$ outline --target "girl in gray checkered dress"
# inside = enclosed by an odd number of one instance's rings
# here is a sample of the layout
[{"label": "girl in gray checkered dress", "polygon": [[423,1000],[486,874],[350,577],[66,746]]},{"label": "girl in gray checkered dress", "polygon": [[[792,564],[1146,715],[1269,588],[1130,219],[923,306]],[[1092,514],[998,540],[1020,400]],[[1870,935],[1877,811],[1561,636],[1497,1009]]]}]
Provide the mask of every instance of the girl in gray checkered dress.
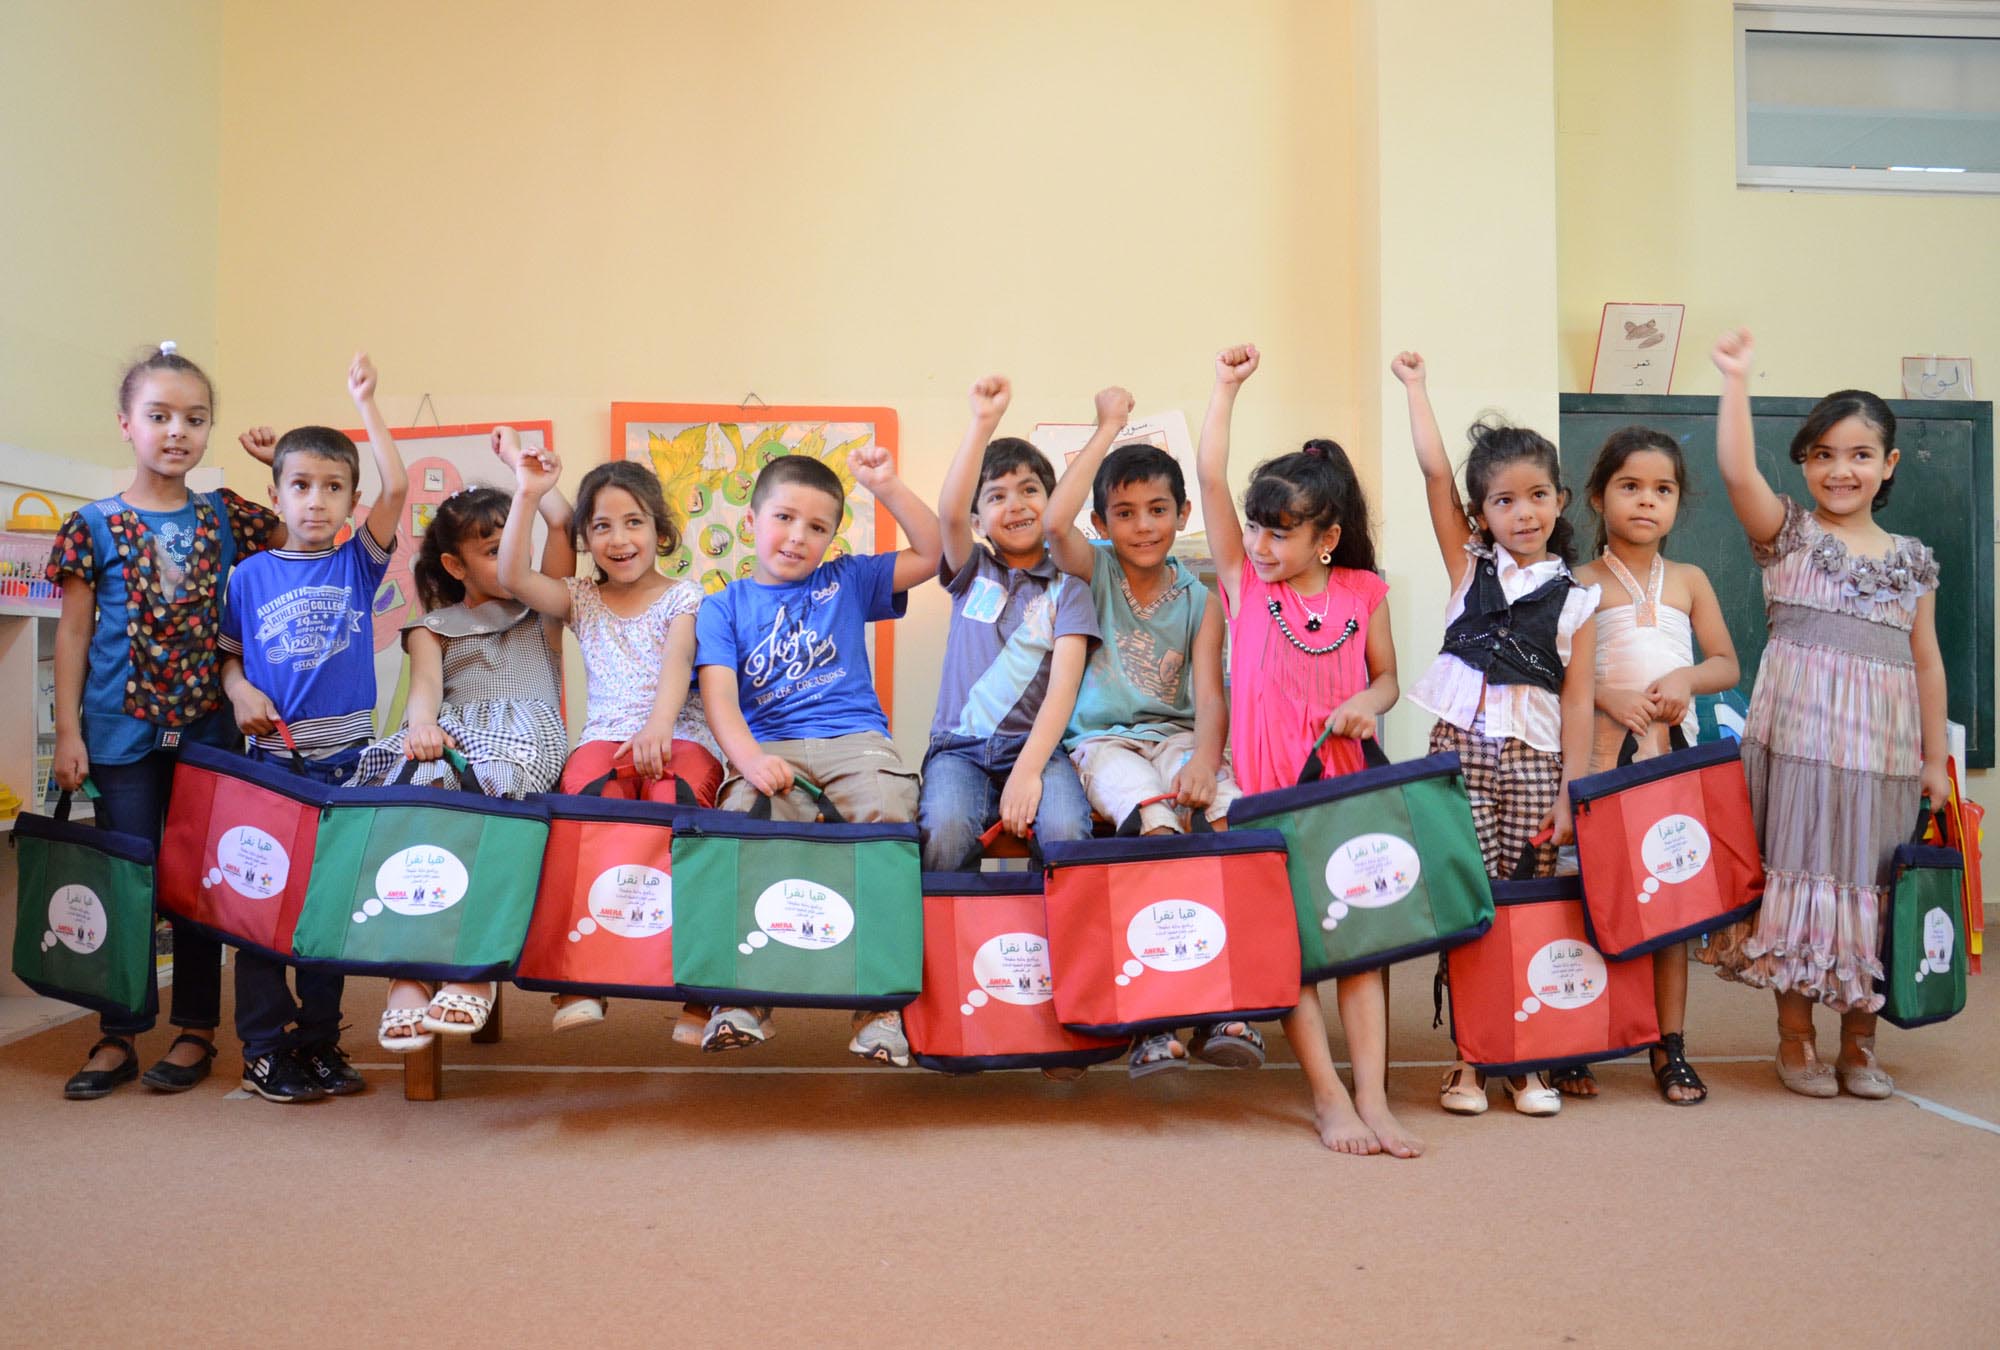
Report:
[{"label": "girl in gray checkered dress", "polygon": [[[480,792],[515,799],[554,788],[564,766],[569,740],[561,717],[560,628],[504,594],[498,580],[498,546],[512,499],[492,487],[471,487],[440,503],[411,570],[427,612],[402,630],[411,665],[405,725],[363,751],[353,785],[403,783],[457,789],[463,764]],[[433,994],[420,980],[393,980],[377,1039],[384,1048],[401,1054],[428,1046],[434,1034],[468,1035],[484,1026],[493,1004],[494,987],[446,983]],[[543,569],[559,576],[573,571],[575,555],[568,543],[570,507],[559,493],[544,496],[542,512],[549,531]]]}]

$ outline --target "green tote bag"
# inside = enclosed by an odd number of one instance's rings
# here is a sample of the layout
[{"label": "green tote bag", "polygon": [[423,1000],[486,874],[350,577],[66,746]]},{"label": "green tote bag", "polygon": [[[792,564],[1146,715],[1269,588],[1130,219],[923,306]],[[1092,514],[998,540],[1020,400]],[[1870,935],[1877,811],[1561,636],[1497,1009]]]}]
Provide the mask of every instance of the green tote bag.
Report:
[{"label": "green tote bag", "polygon": [[[1886,911],[1881,944],[1883,975],[1874,982],[1885,1000],[1879,1016],[1898,1027],[1913,1028],[1943,1021],[1962,1011],[1967,1000],[1967,945],[1962,900],[1964,861],[1960,851],[1916,842],[1899,846],[1893,856],[1893,889]],[[1945,838],[1940,819],[1937,837]]]},{"label": "green tote bag", "polygon": [[148,839],[70,822],[71,793],[61,793],[53,818],[24,813],[17,818],[11,839],[19,854],[18,903],[13,954],[13,973],[37,993],[101,1012],[144,1012],[155,980],[154,957],[155,850]]}]

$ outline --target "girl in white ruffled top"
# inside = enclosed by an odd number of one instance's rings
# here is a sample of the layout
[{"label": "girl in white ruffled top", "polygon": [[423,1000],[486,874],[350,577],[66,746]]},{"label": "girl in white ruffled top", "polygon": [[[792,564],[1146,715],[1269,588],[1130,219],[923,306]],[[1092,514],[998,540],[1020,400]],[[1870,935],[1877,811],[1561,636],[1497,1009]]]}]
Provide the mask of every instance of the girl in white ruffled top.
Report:
[{"label": "girl in white ruffled top", "polygon": [[[1691,745],[1696,737],[1695,696],[1733,688],[1740,676],[1739,665],[1713,587],[1699,566],[1664,560],[1659,550],[1675,522],[1685,490],[1686,470],[1680,445],[1666,433],[1635,425],[1614,432],[1599,451],[1586,485],[1586,498],[1599,520],[1596,558],[1576,571],[1578,583],[1600,587],[1595,654],[1596,719],[1591,772],[1614,768],[1628,736],[1636,740],[1635,759],[1667,753],[1675,727]],[[1708,1090],[1685,1057],[1684,1024],[1688,969],[1686,943],[1674,943],[1653,953],[1656,1006],[1663,1040],[1651,1050],[1651,1064],[1661,1096],[1672,1105],[1692,1105],[1705,1100]],[[1597,1096],[1597,1081],[1587,1065],[1551,1072],[1552,1083],[1568,1096]],[[1695,661],[1696,640],[1706,659]]]}]

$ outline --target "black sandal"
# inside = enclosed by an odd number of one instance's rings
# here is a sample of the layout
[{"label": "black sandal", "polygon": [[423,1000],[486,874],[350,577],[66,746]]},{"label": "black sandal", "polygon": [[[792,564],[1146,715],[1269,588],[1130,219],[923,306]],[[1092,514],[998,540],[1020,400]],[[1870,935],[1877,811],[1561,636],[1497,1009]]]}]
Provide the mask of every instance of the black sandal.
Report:
[{"label": "black sandal", "polygon": [[115,1088],[136,1078],[138,1074],[136,1051],[132,1041],[123,1036],[106,1035],[90,1048],[86,1061],[106,1047],[117,1047],[123,1051],[124,1059],[118,1066],[107,1070],[80,1069],[66,1081],[63,1096],[72,1100],[91,1100],[109,1095]]},{"label": "black sandal", "polygon": [[[1705,1102],[1708,1089],[1685,1056],[1683,1032],[1664,1033],[1658,1044],[1649,1053],[1649,1061],[1653,1053],[1664,1055],[1664,1060],[1651,1068],[1662,1097],[1669,1105],[1690,1106]],[[1668,1094],[1675,1088],[1699,1092],[1698,1096],[1676,1098]]]},{"label": "black sandal", "polygon": [[1598,1082],[1591,1067],[1587,1064],[1572,1064],[1548,1070],[1549,1085],[1557,1090],[1562,1096],[1583,1099],[1594,1098],[1599,1094],[1595,1091],[1586,1092],[1575,1090],[1578,1084],[1589,1083],[1594,1089]]},{"label": "black sandal", "polygon": [[192,1033],[184,1033],[176,1037],[169,1049],[184,1043],[200,1046],[204,1055],[192,1065],[177,1064],[164,1057],[145,1072],[141,1080],[146,1087],[165,1093],[177,1093],[189,1090],[208,1077],[218,1052],[212,1040]]}]

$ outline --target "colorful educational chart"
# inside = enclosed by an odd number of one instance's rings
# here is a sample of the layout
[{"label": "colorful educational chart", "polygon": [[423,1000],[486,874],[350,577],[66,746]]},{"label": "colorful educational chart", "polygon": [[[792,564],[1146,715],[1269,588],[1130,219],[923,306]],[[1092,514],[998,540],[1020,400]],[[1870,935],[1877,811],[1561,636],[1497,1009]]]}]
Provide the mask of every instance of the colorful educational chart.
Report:
[{"label": "colorful educational chart", "polygon": [[[406,665],[400,640],[401,628],[423,611],[410,569],[423,536],[442,501],[467,486],[490,485],[511,493],[515,482],[511,471],[493,453],[489,434],[497,426],[515,427],[525,451],[553,447],[551,421],[520,421],[391,428],[408,471],[409,491],[389,568],[373,601],[373,633],[377,682],[376,727],[383,735],[399,726],[407,691]],[[363,429],[347,430],[361,451],[361,502],[353,517],[357,528],[367,517],[366,503],[374,499],[380,487]],[[538,519],[535,526],[535,546],[538,557],[547,531]]]},{"label": "colorful educational chart", "polygon": [[[708,594],[751,574],[755,554],[748,516],[750,492],[758,471],[774,459],[789,454],[807,454],[825,462],[842,481],[845,501],[840,527],[826,557],[891,550],[897,545],[894,522],[855,481],[847,461],[853,452],[874,442],[897,454],[897,418],[893,410],[879,407],[788,406],[649,403],[612,404],[612,457],[646,462],[660,478],[668,505],[682,526],[682,546],[661,564],[668,576],[696,581]],[[885,624],[870,629],[871,663],[884,708],[892,710],[893,630]]]}]

